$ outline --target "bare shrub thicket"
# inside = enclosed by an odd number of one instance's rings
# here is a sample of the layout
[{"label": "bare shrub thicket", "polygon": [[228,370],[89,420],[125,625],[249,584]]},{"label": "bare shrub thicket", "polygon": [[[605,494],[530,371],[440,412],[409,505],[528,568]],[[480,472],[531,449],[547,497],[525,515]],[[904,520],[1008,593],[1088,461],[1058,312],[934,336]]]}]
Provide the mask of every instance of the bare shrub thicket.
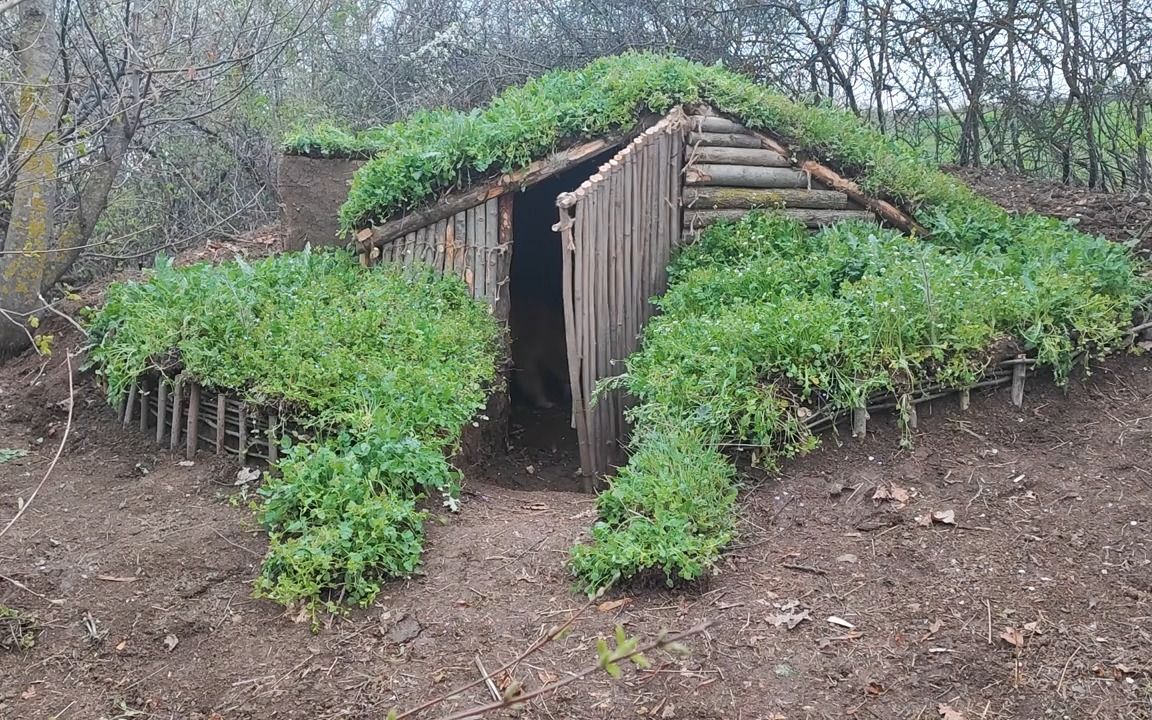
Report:
[{"label": "bare shrub thicket", "polygon": [[395,119],[421,106],[472,106],[504,87],[555,67],[575,67],[596,56],[633,48],[672,51],[698,61],[719,62],[794,94],[845,106],[939,163],[992,165],[1104,189],[1147,190],[1152,182],[1149,154],[1152,82],[1152,0],[486,0],[196,0],[178,3],[144,0],[3,0],[0,4],[0,39],[13,51],[0,57],[0,227],[7,227],[17,182],[37,144],[26,143],[30,117],[21,100],[36,83],[26,75],[26,3],[42,6],[52,15],[51,107],[59,114],[51,138],[60,162],[56,228],[66,227],[84,194],[110,160],[115,170],[107,201],[84,238],[86,264],[72,276],[80,280],[119,264],[151,261],[151,255],[220,233],[233,234],[266,221],[277,212],[274,184],[279,136],[293,126],[333,118],[358,128]]}]

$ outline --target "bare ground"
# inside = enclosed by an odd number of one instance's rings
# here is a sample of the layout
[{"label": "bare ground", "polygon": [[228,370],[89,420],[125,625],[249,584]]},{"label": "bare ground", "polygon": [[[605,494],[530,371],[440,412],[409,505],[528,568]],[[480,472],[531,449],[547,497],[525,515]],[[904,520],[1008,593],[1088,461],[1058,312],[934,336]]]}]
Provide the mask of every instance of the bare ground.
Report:
[{"label": "bare ground", "polygon": [[[922,415],[913,450],[905,451],[892,418],[875,418],[863,443],[827,435],[824,447],[743,493],[740,537],[710,580],[687,589],[632,588],[604,600],[630,600],[605,611],[592,607],[574,626],[574,633],[516,666],[513,676],[530,689],[595,662],[594,640],[618,623],[642,638],[711,620],[707,633],[686,641],[693,653],[685,660],[654,654],[654,668],[611,681],[599,672],[520,713],[537,718],[1152,718],[1152,375],[1148,358],[1128,356],[1112,360],[1062,390],[1040,377],[1030,381],[1023,409],[1012,407],[1004,391],[976,397],[964,414],[944,399]],[[388,585],[374,606],[330,622],[316,634],[249,592],[265,543],[248,510],[229,503],[238,467],[202,454],[192,466],[116,424],[92,387],[82,381],[66,449],[40,493],[0,543],[0,603],[32,616],[42,629],[31,651],[0,653],[0,718],[383,718],[391,707],[410,708],[477,678],[476,656],[490,669],[501,665],[584,604],[564,570],[566,552],[594,520],[592,498],[574,493],[508,489],[534,484],[522,452],[492,468],[492,478],[470,477],[462,513],[434,518],[421,576]],[[0,521],[6,523],[45,475],[66,426],[67,375],[62,349],[77,339],[56,319],[57,353],[46,360],[29,354],[0,368],[0,448],[29,449],[29,456],[0,465]],[[438,709],[443,712],[488,700],[478,687]],[[953,512],[955,523],[918,524],[931,512]],[[907,502],[872,498],[882,488]]]}]

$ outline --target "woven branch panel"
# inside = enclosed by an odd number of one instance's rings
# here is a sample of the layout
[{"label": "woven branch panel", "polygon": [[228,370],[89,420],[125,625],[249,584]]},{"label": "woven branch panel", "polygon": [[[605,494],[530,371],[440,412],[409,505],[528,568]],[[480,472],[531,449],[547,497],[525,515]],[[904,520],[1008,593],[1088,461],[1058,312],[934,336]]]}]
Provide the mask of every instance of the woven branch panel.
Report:
[{"label": "woven branch panel", "polygon": [[282,420],[274,409],[255,407],[241,401],[227,391],[204,387],[199,384],[151,376],[142,378],[117,403],[117,413],[124,427],[136,427],[142,432],[152,432],[157,444],[175,450],[182,447],[190,460],[198,450],[235,455],[243,462],[254,459],[274,464],[278,459],[278,439],[286,432],[295,440],[307,437],[296,424]]},{"label": "woven branch panel", "polygon": [[[116,404],[117,416],[125,428],[134,427],[154,438],[157,444],[175,451],[182,447],[186,458],[192,459],[198,451],[237,456],[241,463],[255,461],[274,465],[279,459],[279,440],[286,434],[295,442],[309,440],[313,434],[296,423],[279,415],[275,409],[242,402],[230,391],[204,387],[199,384],[150,375],[140,379]],[[478,421],[466,425],[462,430],[459,449],[449,460],[462,471],[481,463],[489,450],[503,439],[500,423]],[[507,393],[494,392],[479,417],[496,418],[507,414]]]}]

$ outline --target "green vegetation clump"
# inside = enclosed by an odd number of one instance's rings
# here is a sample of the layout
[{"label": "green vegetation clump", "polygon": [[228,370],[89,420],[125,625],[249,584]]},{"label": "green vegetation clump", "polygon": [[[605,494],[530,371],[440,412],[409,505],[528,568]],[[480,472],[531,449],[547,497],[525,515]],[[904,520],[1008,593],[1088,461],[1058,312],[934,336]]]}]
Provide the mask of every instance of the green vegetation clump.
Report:
[{"label": "green vegetation clump", "polygon": [[369,158],[388,148],[390,137],[387,129],[374,127],[359,131],[352,130],[331,121],[325,121],[305,129],[295,129],[286,134],[283,141],[282,148],[285,153],[294,155],[317,156],[329,158]]},{"label": "green vegetation clump", "polygon": [[321,603],[334,611],[340,602],[371,603],[383,579],[412,573],[420,559],[424,515],[416,506],[425,496],[438,494],[452,511],[459,505],[459,476],[445,456],[457,447],[461,429],[483,408],[496,375],[500,330],[486,305],[469,297],[464,281],[423,270],[387,265],[365,270],[345,251],[304,252],[249,263],[239,260],[215,266],[205,263],[175,269],[169,261],[159,261],[146,282],[114,284],[91,327],[91,361],[108,380],[110,398],[119,396],[143,373],[154,370],[237,392],[253,404],[279,404],[282,414],[316,433],[318,440],[294,445],[285,437],[278,476],[265,478],[257,515],[271,537],[257,593],[286,604],[302,600],[313,613]]},{"label": "green vegetation clump", "polygon": [[0,650],[13,652],[30,650],[35,646],[40,630],[38,625],[32,617],[14,608],[0,604]]},{"label": "green vegetation clump", "polygon": [[758,446],[760,461],[768,467],[816,445],[804,419],[864,405],[871,394],[910,395],[929,384],[961,389],[975,384],[997,359],[996,347],[1017,346],[1030,351],[1062,381],[1081,352],[1096,357],[1116,349],[1133,321],[1133,307],[1151,288],[1125,249],[1046,217],[1015,217],[989,207],[958,226],[945,214],[925,214],[933,242],[924,242],[863,222],[842,223],[812,235],[799,223],[774,213],[752,213],[739,222],[713,226],[674,259],[669,292],[657,302],[662,312],[645,328],[642,348],[627,360],[627,373],[615,380],[641,401],[631,412],[636,427],[632,458],[601,497],[592,542],[573,548],[571,567],[589,591],[656,567],[671,581],[699,576],[731,537],[733,503],[726,485],[733,474],[718,447],[731,442]]},{"label": "green vegetation clump", "polygon": [[381,152],[357,171],[340,217],[343,231],[362,227],[424,204],[438,191],[471,182],[475,176],[512,171],[577,141],[631,128],[646,113],[662,114],[679,104],[704,102],[744,122],[750,128],[767,129],[809,152],[832,159],[867,189],[893,198],[909,207],[967,204],[976,198],[964,185],[938,172],[918,155],[863,124],[847,110],[799,103],[732,71],[659,54],[631,52],[594,61],[582,69],[552,72],[499,94],[488,106],[465,113],[442,110],[424,111],[380,131]]}]

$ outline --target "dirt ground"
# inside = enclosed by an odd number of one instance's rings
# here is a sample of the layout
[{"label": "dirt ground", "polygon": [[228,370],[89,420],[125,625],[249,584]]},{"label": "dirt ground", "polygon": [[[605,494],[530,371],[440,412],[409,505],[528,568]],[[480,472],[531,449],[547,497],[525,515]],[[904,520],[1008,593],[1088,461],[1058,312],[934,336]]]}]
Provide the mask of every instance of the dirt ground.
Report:
[{"label": "dirt ground", "polygon": [[[1152,359],[1125,355],[1060,389],[1042,377],[1030,379],[1023,409],[1012,407],[1005,390],[974,397],[966,413],[946,398],[923,410],[913,450],[902,450],[893,418],[875,417],[863,443],[826,434],[822,449],[785,466],[781,475],[746,487],[741,500],[741,535],[711,578],[687,589],[629,588],[577,618],[571,634],[518,664],[511,674],[530,689],[595,663],[595,640],[622,622],[628,633],[645,638],[711,621],[707,631],[686,641],[688,658],[653,653],[653,667],[613,681],[598,672],[518,714],[534,718],[981,718],[1152,718]],[[0,522],[6,523],[40,483],[67,427],[68,441],[55,469],[23,515],[0,540],[0,603],[32,617],[40,630],[30,651],[0,651],[0,718],[111,719],[384,718],[390,708],[409,709],[478,678],[477,657],[490,669],[502,666],[586,603],[564,570],[567,549],[585,535],[595,513],[590,496],[537,488],[522,447],[485,477],[469,477],[463,511],[431,521],[422,575],[387,585],[374,606],[330,622],[317,633],[249,594],[265,543],[248,510],[227,500],[238,492],[235,464],[202,454],[191,466],[134,432],[122,430],[83,375],[68,428],[66,348],[80,339],[56,318],[57,350],[50,359],[27,355],[0,367],[0,448],[28,449],[29,455],[0,465]],[[490,699],[481,687],[419,716],[437,717]],[[541,462],[558,474],[564,460]]]}]

